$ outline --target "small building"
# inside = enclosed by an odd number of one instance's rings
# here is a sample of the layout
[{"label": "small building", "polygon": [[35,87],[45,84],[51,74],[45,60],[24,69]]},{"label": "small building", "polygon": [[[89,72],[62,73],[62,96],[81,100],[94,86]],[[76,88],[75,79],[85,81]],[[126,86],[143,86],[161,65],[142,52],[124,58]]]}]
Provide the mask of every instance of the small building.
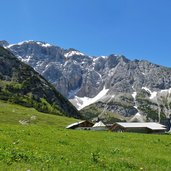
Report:
[{"label": "small building", "polygon": [[105,124],[101,121],[100,121],[96,123],[95,123],[92,128],[92,130],[100,130],[98,131],[108,130],[108,129]]},{"label": "small building", "polygon": [[84,121],[81,121],[71,124],[66,127],[68,129],[75,129],[86,130],[90,130],[94,124],[91,122],[86,120],[82,120]]},{"label": "small building", "polygon": [[110,129],[111,131],[120,132],[129,132],[146,133],[164,133],[166,131],[166,127],[165,126],[158,123],[152,122],[146,122],[142,123],[134,122],[116,122]]}]

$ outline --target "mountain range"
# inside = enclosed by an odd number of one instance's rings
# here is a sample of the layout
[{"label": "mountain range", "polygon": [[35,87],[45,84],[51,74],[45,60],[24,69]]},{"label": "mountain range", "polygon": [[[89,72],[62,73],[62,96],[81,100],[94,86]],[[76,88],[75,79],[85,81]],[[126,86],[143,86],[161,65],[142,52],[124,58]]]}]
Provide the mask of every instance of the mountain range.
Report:
[{"label": "mountain range", "polygon": [[10,44],[5,41],[1,41],[0,44],[17,56],[19,60],[29,65],[51,83],[63,95],[79,110],[80,110],[83,116],[88,119],[101,119],[105,122],[113,122],[114,120],[151,121],[161,121],[170,116],[171,100],[171,68],[158,65],[145,60],[128,60],[125,56],[112,54],[108,56],[90,56],[72,48],[66,49],[44,42],[38,41],[26,41],[15,44]]}]

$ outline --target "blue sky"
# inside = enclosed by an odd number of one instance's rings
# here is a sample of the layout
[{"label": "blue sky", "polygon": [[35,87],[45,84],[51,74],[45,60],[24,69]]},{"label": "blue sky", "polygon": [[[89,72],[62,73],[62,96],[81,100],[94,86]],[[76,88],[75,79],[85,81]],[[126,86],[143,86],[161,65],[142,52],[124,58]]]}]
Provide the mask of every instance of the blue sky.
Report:
[{"label": "blue sky", "polygon": [[80,51],[89,55],[100,55],[121,54],[130,59],[144,59],[162,65],[171,67],[171,0],[14,0],[16,1],[8,0],[2,0],[0,14],[1,18],[0,33],[0,39],[9,41],[11,43],[16,43],[25,40],[39,40],[54,44],[64,48],[69,48],[71,47],[80,50]]}]

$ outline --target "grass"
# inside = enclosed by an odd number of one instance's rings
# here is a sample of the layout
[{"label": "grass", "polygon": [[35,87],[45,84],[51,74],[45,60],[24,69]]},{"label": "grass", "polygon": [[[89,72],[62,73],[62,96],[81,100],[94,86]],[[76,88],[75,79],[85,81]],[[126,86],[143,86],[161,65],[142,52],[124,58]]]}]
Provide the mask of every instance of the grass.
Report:
[{"label": "grass", "polygon": [[3,101],[0,101],[0,124],[3,124],[19,125],[19,121],[23,121],[23,123],[40,126],[56,126],[59,128],[63,128],[65,124],[66,125],[73,122],[76,122],[77,120],[73,118],[66,117],[55,115],[38,112],[37,110],[33,108],[29,108],[25,107],[15,104],[10,104]]},{"label": "grass", "polygon": [[[171,167],[170,163],[171,159],[170,149],[171,149],[171,135],[159,135],[127,133],[100,132],[96,131],[87,131],[69,130],[63,129],[66,125],[76,121],[75,119],[41,113],[31,108],[27,108],[16,105],[8,104],[1,101],[0,112],[0,170],[5,171],[24,171],[28,170],[35,171],[39,170],[70,171],[77,171],[86,170],[94,171],[98,170],[124,171],[141,171],[139,170],[148,171],[170,171]],[[18,120],[31,120],[28,123],[23,125],[18,122]],[[34,120],[30,119],[32,116],[36,116]]]}]

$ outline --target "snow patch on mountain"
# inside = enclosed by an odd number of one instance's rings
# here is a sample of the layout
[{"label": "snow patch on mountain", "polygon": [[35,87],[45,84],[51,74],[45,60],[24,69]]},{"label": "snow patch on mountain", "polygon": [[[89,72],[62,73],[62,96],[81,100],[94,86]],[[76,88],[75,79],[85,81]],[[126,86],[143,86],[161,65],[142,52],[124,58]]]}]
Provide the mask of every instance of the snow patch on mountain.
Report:
[{"label": "snow patch on mountain", "polygon": [[34,42],[33,40],[26,40],[28,41],[23,41],[16,44],[17,45],[22,45],[27,43]]},{"label": "snow patch on mountain", "polygon": [[92,98],[86,97],[81,97],[75,96],[74,100],[77,101],[78,110],[80,110],[85,107],[90,105],[91,104],[92,104],[98,101],[104,96],[105,96],[109,89],[106,89],[104,85],[103,91],[102,89],[96,96]]},{"label": "snow patch on mountain", "polygon": [[11,44],[5,47],[6,48],[10,48],[16,44]]},{"label": "snow patch on mountain", "polygon": [[50,47],[53,46],[48,43],[40,42],[35,42],[38,44],[42,46],[43,47]]},{"label": "snow patch on mountain", "polygon": [[99,59],[98,57],[94,57],[92,58],[94,62]]},{"label": "snow patch on mountain", "polygon": [[80,56],[84,56],[86,55],[78,51],[70,51],[64,54],[64,55],[66,58],[69,57],[76,55]]},{"label": "snow patch on mountain", "polygon": [[132,94],[133,100],[134,98],[134,103],[135,105],[133,107],[138,110],[138,108],[136,104],[136,100],[137,92],[133,92]]},{"label": "snow patch on mountain", "polygon": [[98,72],[95,70],[93,71],[96,72],[99,76],[102,82],[103,82],[102,75]]},{"label": "snow patch on mountain", "polygon": [[99,56],[104,59],[108,58],[108,56]]},{"label": "snow patch on mountain", "polygon": [[134,92],[133,91],[132,96],[134,99],[135,101],[137,93],[138,92]]},{"label": "snow patch on mountain", "polygon": [[151,94],[150,99],[152,99],[156,97],[158,92],[159,94],[164,95],[165,95],[169,93],[170,95],[171,91],[171,88],[167,89],[164,89],[157,92],[156,91],[152,91],[148,88],[146,87],[142,87],[142,89],[143,89],[150,93]]},{"label": "snow patch on mountain", "polygon": [[163,94],[165,94],[169,93],[170,95],[171,91],[171,87],[170,89],[166,89],[159,91]]},{"label": "snow patch on mountain", "polygon": [[19,46],[30,42],[33,42],[33,40],[29,40],[25,41],[22,41],[16,44],[11,44],[6,47],[11,48],[12,46],[19,45]]},{"label": "snow patch on mountain", "polygon": [[157,92],[155,91],[152,92],[149,88],[145,87],[142,87],[142,89],[143,89],[150,93],[152,95],[148,98],[153,99],[155,99],[157,96]]},{"label": "snow patch on mountain", "polygon": [[33,56],[26,56],[26,59],[23,59],[22,57],[22,62],[29,63],[29,62],[32,57]]},{"label": "snow patch on mountain", "polygon": [[10,48],[15,45],[19,45],[19,46],[24,44],[31,43],[35,43],[43,47],[49,47],[53,46],[48,43],[38,41],[28,40],[27,41],[23,41],[16,44],[11,44],[6,47],[9,48]]}]

